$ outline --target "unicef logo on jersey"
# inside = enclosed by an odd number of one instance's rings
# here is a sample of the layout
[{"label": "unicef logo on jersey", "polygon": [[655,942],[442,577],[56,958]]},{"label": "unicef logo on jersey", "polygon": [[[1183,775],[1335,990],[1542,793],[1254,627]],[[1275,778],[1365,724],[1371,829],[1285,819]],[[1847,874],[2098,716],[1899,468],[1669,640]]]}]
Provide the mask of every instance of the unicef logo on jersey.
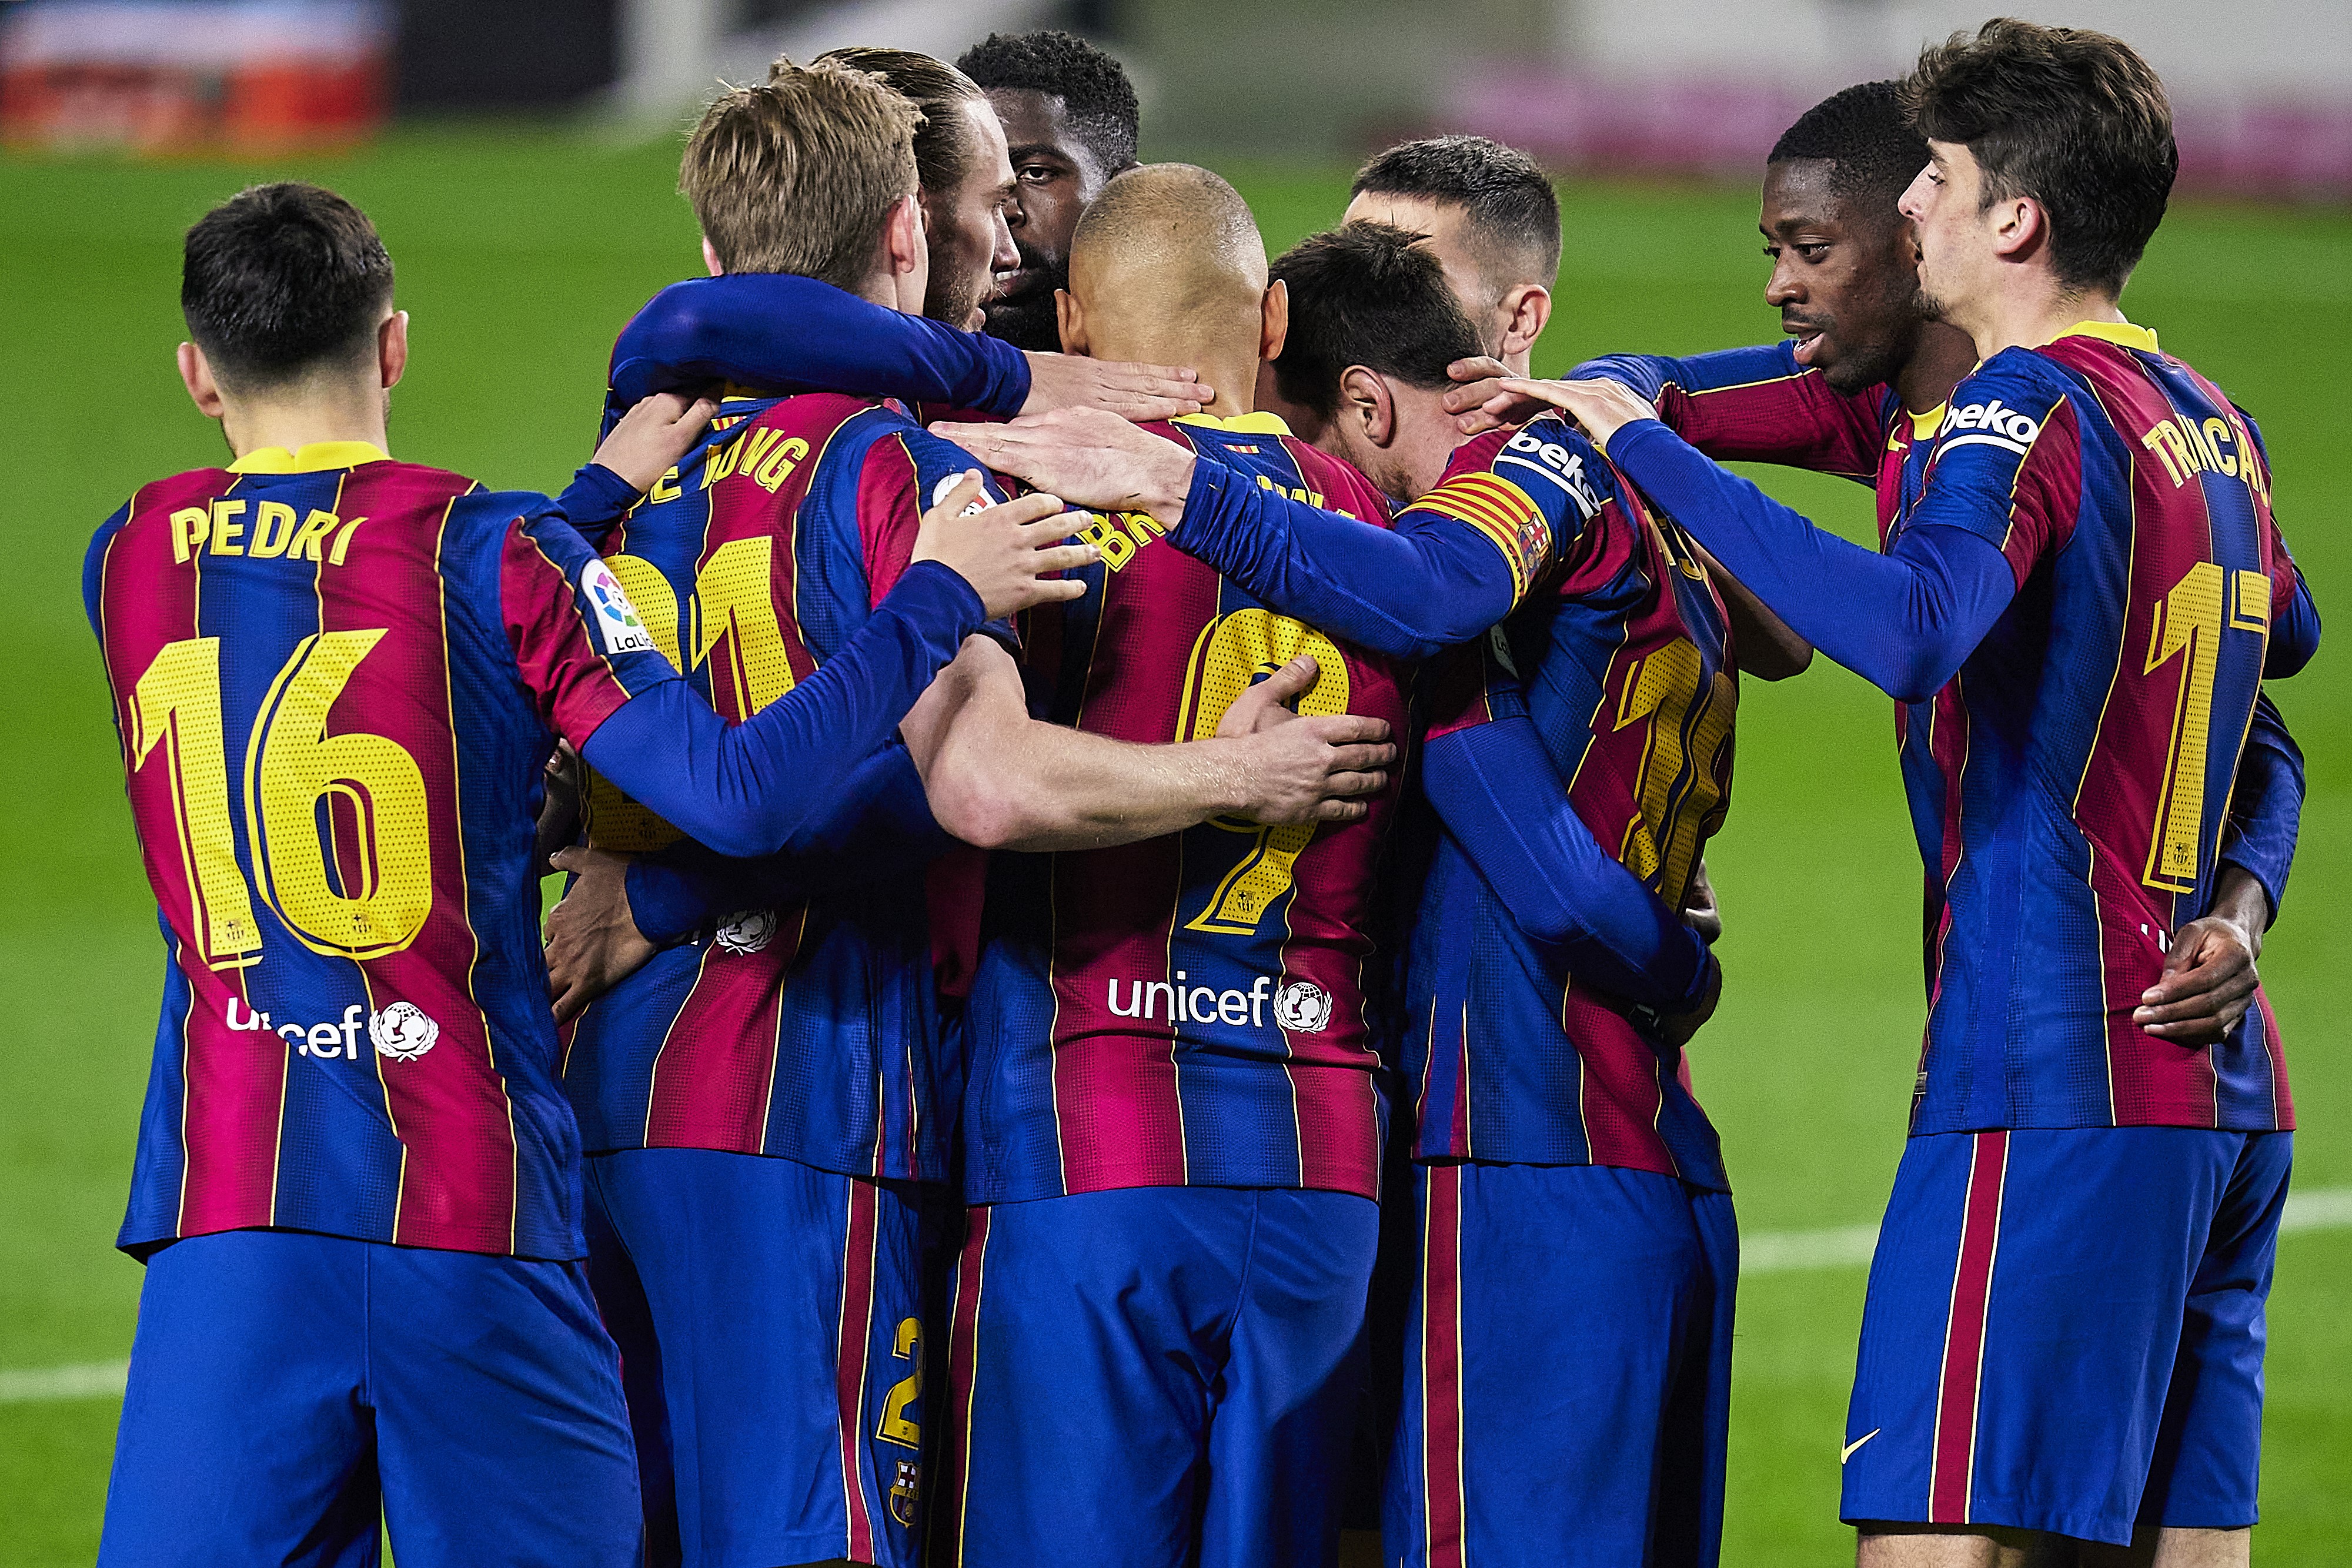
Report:
[{"label": "unicef logo on jersey", "polygon": [[656,644],[611,570],[603,559],[591,559],[581,570],[580,588],[591,609],[606,655],[653,651]]},{"label": "unicef logo on jersey", "polygon": [[752,910],[739,913],[714,931],[713,939],[722,952],[740,956],[759,953],[770,944],[779,927],[778,915],[772,910]]},{"label": "unicef logo on jersey", "polygon": [[1297,1033],[1321,1033],[1327,1028],[1332,1013],[1333,1000],[1328,993],[1314,983],[1304,980],[1295,980],[1282,987],[1274,998],[1274,1011],[1277,1023],[1286,1031]]},{"label": "unicef logo on jersey", "polygon": [[368,1026],[370,1037],[378,1053],[394,1061],[415,1061],[429,1051],[438,1039],[439,1025],[413,1003],[398,1001],[371,1015]]}]

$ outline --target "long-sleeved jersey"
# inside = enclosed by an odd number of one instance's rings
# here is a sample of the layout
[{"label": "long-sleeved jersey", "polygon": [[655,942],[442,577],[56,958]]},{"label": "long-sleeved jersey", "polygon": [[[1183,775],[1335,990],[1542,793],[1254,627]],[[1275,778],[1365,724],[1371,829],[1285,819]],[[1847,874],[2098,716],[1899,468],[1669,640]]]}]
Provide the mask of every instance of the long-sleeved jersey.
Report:
[{"label": "long-sleeved jersey", "polygon": [[[1375,873],[1396,792],[1393,784],[1360,822],[1276,827],[1218,819],[1160,839],[1082,852],[994,856],[980,965],[967,1016],[973,1072],[966,1101],[966,1197],[980,1204],[1139,1186],[1210,1185],[1318,1187],[1377,1197],[1385,1112],[1376,1040],[1368,1016]],[[1406,730],[1406,694],[1399,666],[1274,611],[1167,543],[1149,516],[1105,517],[1079,535],[1103,550],[1086,598],[1034,613],[1024,653],[1034,697],[1049,718],[1117,739],[1158,744],[1210,737],[1241,692],[1301,653],[1316,657],[1322,674],[1297,706],[1304,714],[1366,714]],[[1351,468],[1292,438],[1273,415],[1194,416],[1151,429],[1215,455],[1248,482],[1349,514],[1370,532],[1385,516],[1379,495]]]},{"label": "long-sleeved jersey", "polygon": [[[919,871],[895,877],[834,882],[814,896],[775,908],[752,908],[695,942],[667,950],[587,1009],[575,1025],[562,1068],[587,1148],[687,1147],[787,1156],[821,1168],[877,1177],[943,1180],[955,1075],[940,1047],[925,890]],[[604,543],[606,564],[636,604],[653,642],[727,719],[747,719],[810,678],[864,623],[908,566],[921,513],[972,465],[893,407],[830,392],[727,401],[709,434]],[[678,831],[599,779],[591,785],[587,830],[591,844],[625,852],[657,849],[679,838]]]},{"label": "long-sleeved jersey", "polygon": [[[1627,425],[1612,439],[1612,455],[1650,493],[1689,512],[1699,538],[1801,632],[1870,673],[1880,643],[1895,668],[1911,647],[1962,636],[1957,675],[1915,674],[1932,696],[1916,705],[1906,736],[1929,788],[1913,794],[1930,886],[1929,1019],[1912,1125],[1919,1133],[2011,1126],[2178,1124],[2255,1130],[2293,1125],[2284,1065],[2266,998],[2220,1046],[2191,1050],[2147,1036],[2131,1021],[2142,991],[2158,977],[2172,932],[2210,907],[2242,752],[2264,673],[2292,674],[2316,645],[2317,617],[2271,516],[2267,462],[2257,434],[2221,392],[2133,326],[2085,323],[2041,349],[2003,350],[1959,384],[1927,458],[1925,481],[1881,559],[1821,536],[1649,422]],[[1946,583],[1988,561],[2005,591],[1955,617],[1922,614]]]},{"label": "long-sleeved jersey", "polygon": [[[1529,714],[1578,812],[1593,834],[1671,911],[1682,908],[1703,846],[1728,809],[1738,685],[1723,605],[1678,526],[1644,501],[1577,432],[1550,415],[1517,432],[1496,431],[1457,450],[1444,483],[1407,510],[1476,520],[1510,542],[1535,541],[1525,566],[1533,586],[1488,643],[1446,655],[1429,714],[1432,757],[1450,734],[1517,712]],[[1626,1001],[1586,975],[1569,975],[1523,931],[1451,832],[1436,839],[1418,902],[1409,967],[1403,1069],[1417,1101],[1417,1158],[1604,1165],[1650,1170],[1727,1191],[1717,1134],[1691,1093],[1685,1062]]]}]

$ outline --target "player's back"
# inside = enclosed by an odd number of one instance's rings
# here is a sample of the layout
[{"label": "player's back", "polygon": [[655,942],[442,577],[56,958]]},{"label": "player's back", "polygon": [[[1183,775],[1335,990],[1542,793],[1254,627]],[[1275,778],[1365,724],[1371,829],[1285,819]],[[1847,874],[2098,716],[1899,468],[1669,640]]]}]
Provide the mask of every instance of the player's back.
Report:
[{"label": "player's back", "polygon": [[2162,968],[2168,935],[2209,906],[2237,762],[2258,694],[2273,620],[2294,601],[2295,573],[2271,517],[2267,465],[2256,434],[2225,395],[2136,327],[2086,325],[2041,349],[1997,354],[1955,392],[1927,483],[2008,486],[2006,552],[2019,578],[2018,598],[1906,738],[1915,821],[1931,873],[1931,1006],[1914,1131],[2148,1123],[2257,1129],[2293,1124],[2273,1016],[2262,998],[2221,1046],[2193,1051],[2147,1037],[2130,1019]]},{"label": "player's back", "polygon": [[[714,932],[664,952],[582,1015],[565,1057],[564,1077],[589,1150],[675,1146],[781,1155],[844,1174],[940,1180],[947,1175],[937,1012],[923,883],[914,876],[828,888],[793,908],[745,911]],[[659,645],[724,717],[740,721],[791,691],[858,629],[908,566],[922,507],[971,465],[960,452],[923,432],[896,406],[827,392],[784,398],[728,398],[708,434],[605,543],[606,559]],[[599,779],[591,783],[588,841],[621,852],[658,850],[679,833]]]},{"label": "player's back", "polygon": [[[967,1197],[984,1203],[1137,1186],[1207,1185],[1316,1187],[1377,1196],[1384,1110],[1375,1076],[1381,1062],[1370,1024],[1374,881],[1396,792],[1390,790],[1356,823],[1270,827],[1220,818],[1172,835],[1105,850],[996,857],[971,1014],[972,1087],[968,1096]],[[1150,517],[1120,513],[1079,532],[1103,552],[1085,598],[1031,617],[1025,651],[1034,706],[1054,720],[1118,739],[1154,745],[1212,737],[1234,697],[1297,655],[1312,654],[1322,674],[1297,706],[1303,714],[1367,714],[1404,730],[1406,695],[1401,667],[1275,612],[1171,544]],[[1219,419],[1198,415],[1149,428],[1213,455],[1257,482],[1380,526],[1386,508],[1356,470],[1292,438],[1272,414]]]},{"label": "player's back", "polygon": [[[1428,741],[1525,706],[1587,827],[1674,911],[1683,908],[1702,849],[1728,808],[1738,684],[1724,608],[1687,538],[1556,414],[1516,431],[1495,431],[1457,450],[1445,480],[1414,507],[1468,520],[1503,538],[1562,540],[1518,610],[1486,647],[1448,654],[1433,681]],[[1548,1165],[1589,1163],[1656,1171],[1705,1186],[1726,1187],[1716,1134],[1691,1095],[1683,1059],[1588,980],[1560,981],[1460,847],[1443,835],[1429,848],[1410,954],[1403,1072],[1419,1092],[1417,1155]]]},{"label": "player's back", "polygon": [[[542,643],[516,630],[555,601],[531,593],[581,573],[609,581],[543,497],[492,494],[459,476],[389,459],[362,443],[257,453],[231,469],[203,469],[147,486],[93,539],[84,586],[114,695],[131,804],[169,948],[163,1006],[122,1245],[264,1225],[458,1250],[566,1259],[581,1254],[574,1124],[557,1086],[530,850],[539,779],[555,725],[585,735],[628,695],[576,620]],[[626,626],[602,624],[607,653],[626,645]]]}]

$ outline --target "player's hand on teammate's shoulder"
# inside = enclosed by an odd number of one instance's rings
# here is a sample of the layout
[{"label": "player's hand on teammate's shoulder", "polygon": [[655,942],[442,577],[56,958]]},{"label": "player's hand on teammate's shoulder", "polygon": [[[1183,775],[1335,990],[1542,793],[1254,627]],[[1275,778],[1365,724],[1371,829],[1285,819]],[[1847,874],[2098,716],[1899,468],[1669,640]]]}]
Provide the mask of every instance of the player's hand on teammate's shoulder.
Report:
[{"label": "player's hand on teammate's shoulder", "polygon": [[1197,372],[1191,368],[1096,360],[1083,356],[1026,351],[1032,387],[1021,412],[1027,415],[1059,409],[1087,409],[1106,412],[1130,421],[1163,420],[1200,412],[1215,396],[1213,389],[1200,382]]},{"label": "player's hand on teammate's shoulder", "polygon": [[638,931],[627,897],[626,875],[631,857],[576,845],[558,851],[551,859],[554,867],[577,878],[547,918],[545,931],[545,952],[553,1014],[560,1024],[571,1020],[592,1002],[642,967],[659,949]]},{"label": "player's hand on teammate's shoulder", "polygon": [[1517,397],[1564,411],[1605,451],[1609,439],[1626,424],[1657,418],[1655,407],[1619,382],[1605,380],[1565,381],[1537,380],[1513,377],[1499,382],[1500,394]]},{"label": "player's hand on teammate's shoulder", "polygon": [[1483,356],[1452,361],[1447,373],[1456,384],[1445,393],[1441,402],[1445,411],[1455,415],[1458,433],[1466,437],[1522,421],[1541,410],[1542,404],[1501,390],[1512,372],[1497,359]]},{"label": "player's hand on teammate's shoulder", "polygon": [[1268,826],[1355,821],[1367,815],[1369,799],[1385,789],[1395,754],[1388,724],[1378,718],[1345,714],[1302,717],[1288,706],[1313,687],[1321,674],[1315,659],[1301,654],[1243,693],[1227,710],[1216,731],[1217,737],[1240,743],[1244,816]]},{"label": "player's hand on teammate's shoulder", "polygon": [[991,504],[979,472],[969,472],[922,516],[911,557],[912,561],[935,560],[955,571],[978,593],[990,618],[1001,618],[1043,603],[1078,598],[1086,591],[1083,580],[1048,575],[1079,570],[1100,559],[1095,546],[1069,541],[1070,526],[1060,499],[1049,494],[1029,494],[1003,504]]},{"label": "player's hand on teammate's shoulder", "polygon": [[1148,512],[1168,528],[1176,527],[1192,478],[1193,455],[1188,446],[1167,440],[1105,410],[1072,408],[1021,416],[1006,423],[936,424],[930,432],[957,444],[991,468],[1061,497],[1073,505],[1106,509]]},{"label": "player's hand on teammate's shoulder", "polygon": [[709,398],[689,399],[677,392],[660,392],[641,400],[620,420],[596,448],[593,461],[621,477],[641,494],[647,491],[691,449],[718,409],[716,402]]}]

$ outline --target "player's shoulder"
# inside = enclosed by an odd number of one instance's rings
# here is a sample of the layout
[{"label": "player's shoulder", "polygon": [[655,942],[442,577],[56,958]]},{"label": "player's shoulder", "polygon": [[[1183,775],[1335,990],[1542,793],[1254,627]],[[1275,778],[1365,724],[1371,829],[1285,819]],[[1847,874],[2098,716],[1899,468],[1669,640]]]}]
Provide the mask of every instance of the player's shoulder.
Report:
[{"label": "player's shoulder", "polygon": [[1937,432],[1938,454],[1977,445],[1999,449],[2021,458],[2033,448],[2052,420],[2072,420],[2086,392],[2074,367],[2039,350],[2014,347],[2003,350],[1979,364],[1954,388]]},{"label": "player's shoulder", "polygon": [[1620,494],[1617,474],[1588,435],[1558,412],[1548,412],[1520,427],[1486,433],[1457,451],[1448,475],[1482,470],[1509,483],[1549,512],[1570,507],[1582,518],[1590,519]]}]

